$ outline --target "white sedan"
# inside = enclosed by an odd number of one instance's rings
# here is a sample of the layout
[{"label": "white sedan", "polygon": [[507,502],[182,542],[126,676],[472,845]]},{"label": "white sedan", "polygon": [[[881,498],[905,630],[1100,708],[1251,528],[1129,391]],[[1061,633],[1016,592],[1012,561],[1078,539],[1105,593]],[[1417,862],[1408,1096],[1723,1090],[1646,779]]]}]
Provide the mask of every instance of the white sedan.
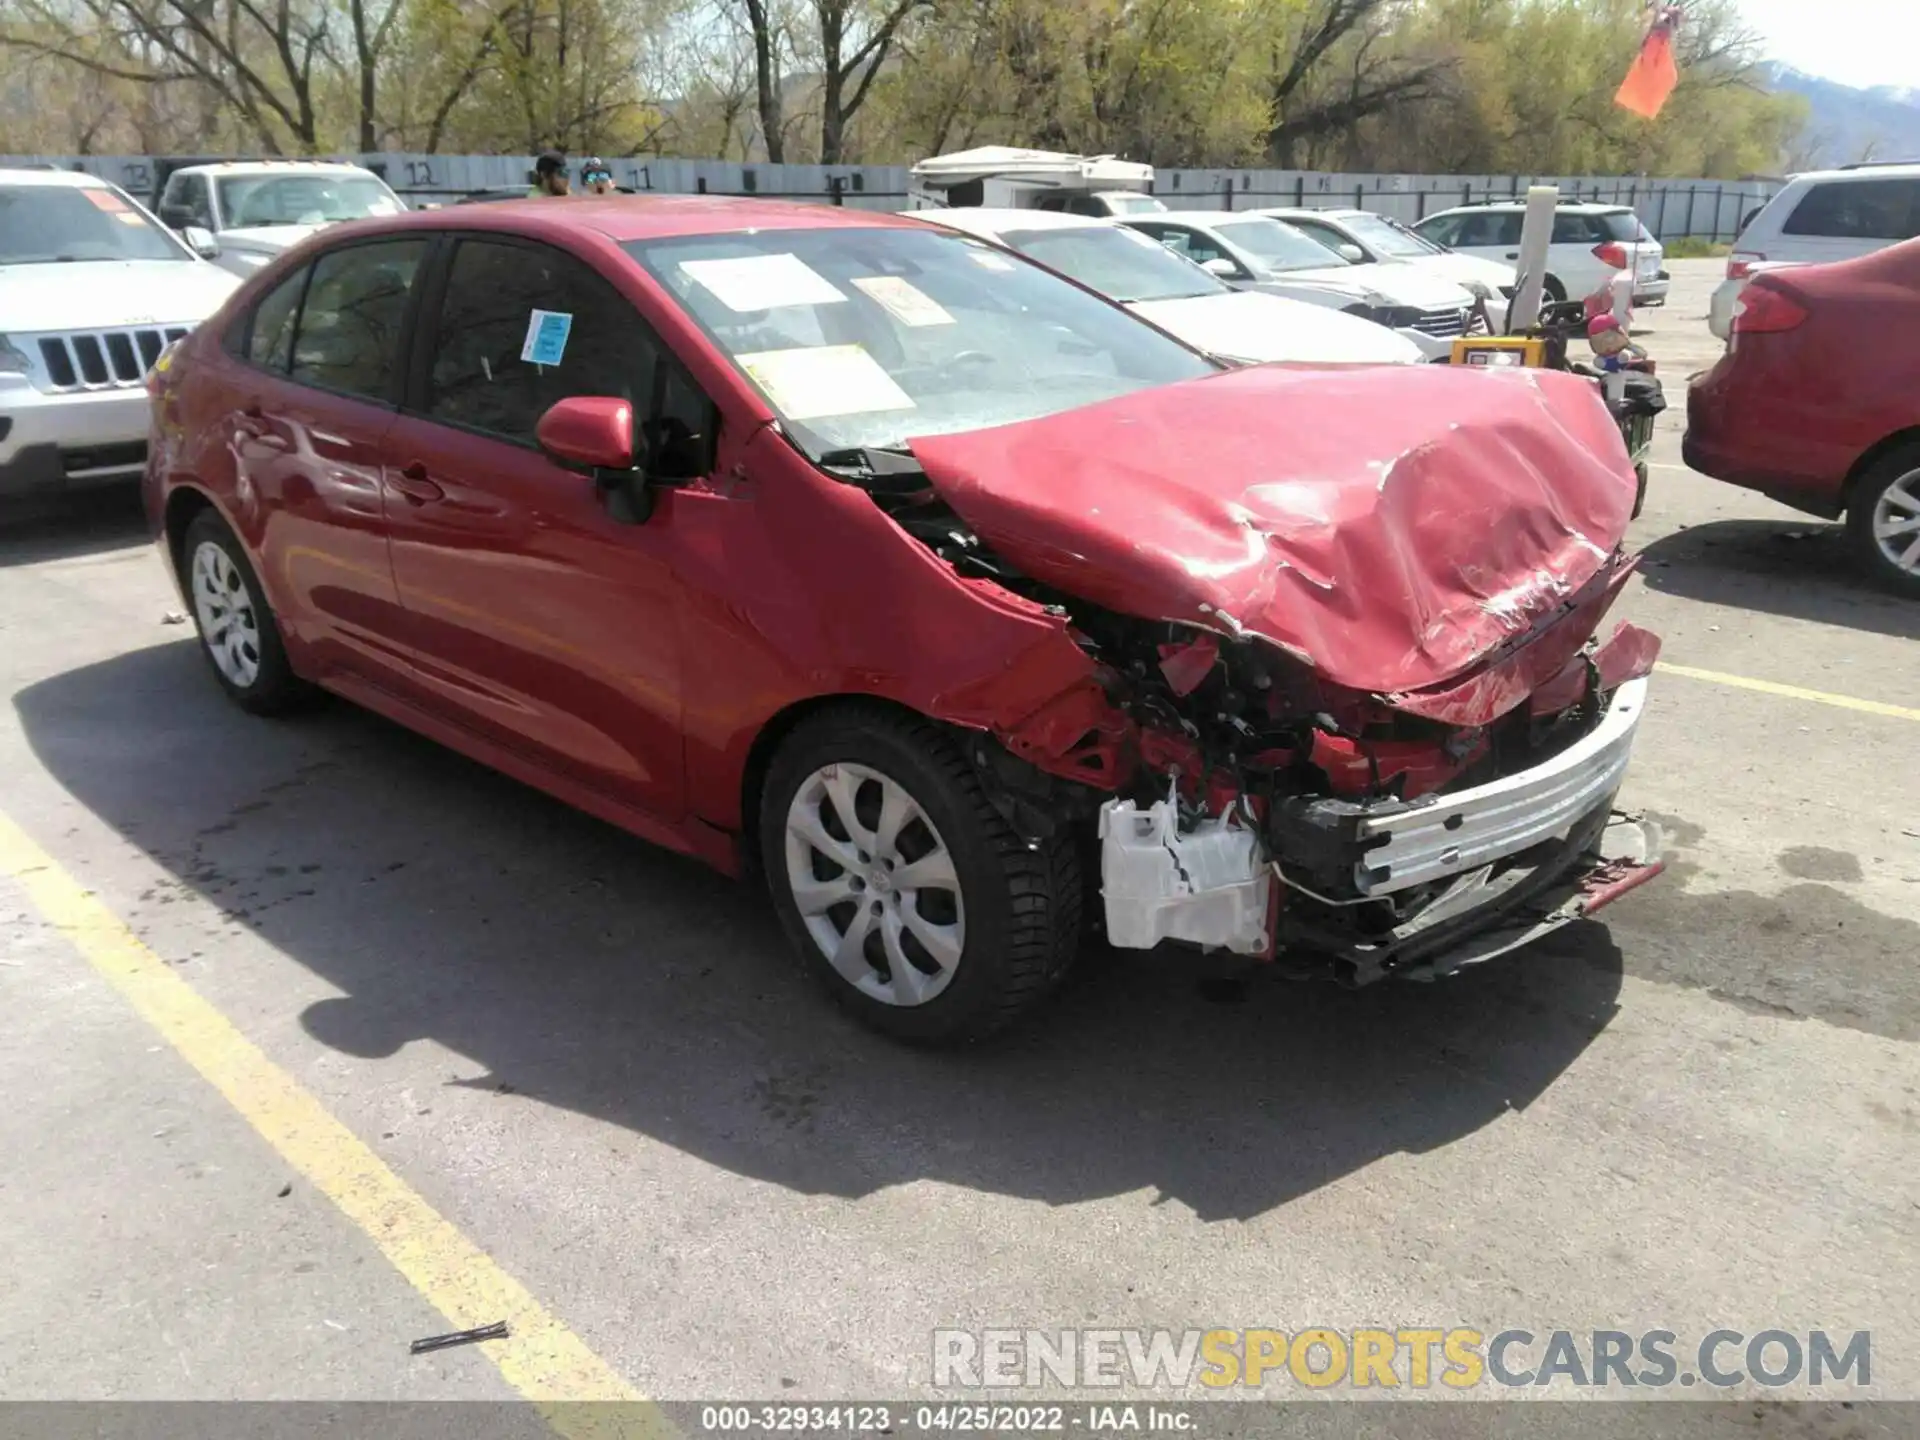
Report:
[{"label": "white sedan", "polygon": [[1478,293],[1477,286],[1487,291],[1489,314],[1496,330],[1502,330],[1506,305],[1515,290],[1516,278],[1514,265],[1452,251],[1385,216],[1351,207],[1320,210],[1289,208],[1264,208],[1252,212],[1286,222],[1354,264],[1407,264]]},{"label": "white sedan", "polygon": [[1393,328],[1419,347],[1426,357],[1439,360],[1451,354],[1452,340],[1466,333],[1476,298],[1459,284],[1402,265],[1354,264],[1285,223],[1262,215],[1238,212],[1190,211],[1124,218],[1123,223],[1158,240],[1240,289],[1258,291],[1330,307]]},{"label": "white sedan", "polygon": [[1112,221],[1025,209],[956,208],[916,213],[914,217],[1006,246],[1124,305],[1177,338],[1223,359],[1252,363],[1284,361],[1311,363],[1417,363],[1426,358],[1415,344],[1379,324],[1317,305],[1266,293],[1237,290],[1149,238]]}]

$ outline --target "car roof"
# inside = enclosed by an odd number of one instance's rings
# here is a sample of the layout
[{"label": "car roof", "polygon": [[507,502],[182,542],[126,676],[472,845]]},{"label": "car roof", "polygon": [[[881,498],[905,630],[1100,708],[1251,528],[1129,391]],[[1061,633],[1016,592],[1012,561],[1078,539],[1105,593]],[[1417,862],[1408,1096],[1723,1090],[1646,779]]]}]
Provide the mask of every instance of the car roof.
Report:
[{"label": "car roof", "polygon": [[1270,219],[1271,217],[1247,211],[1199,210],[1171,210],[1163,212],[1153,212],[1117,217],[1123,223],[1131,223],[1135,221],[1158,222],[1175,222],[1210,226],[1236,219]]},{"label": "car roof", "polygon": [[261,160],[221,161],[183,166],[169,173],[222,176],[281,173],[372,174],[366,167],[354,163],[296,159],[265,159]]},{"label": "car roof", "polygon": [[997,236],[1011,230],[1080,229],[1113,228],[1115,222],[1111,219],[1012,207],[956,207],[949,209],[924,210],[908,212],[913,218],[982,236]]},{"label": "car roof", "polygon": [[85,172],[48,169],[12,168],[0,168],[0,183],[9,186],[37,186],[79,188],[106,187],[109,182]]},{"label": "car roof", "polygon": [[[1504,200],[1502,201],[1479,202],[1453,207],[1425,216],[1422,220],[1431,220],[1443,215],[1483,213],[1522,212],[1527,208],[1526,200]],[[1562,201],[1556,205],[1556,213],[1579,213],[1590,214],[1613,213],[1631,213],[1633,207],[1618,203],[1583,201]]]},{"label": "car roof", "polygon": [[1903,179],[1920,178],[1920,162],[1869,162],[1822,170],[1799,172],[1790,177],[1793,182],[1820,183],[1855,180],[1870,181],[1881,179]]},{"label": "car roof", "polygon": [[480,227],[533,236],[553,236],[583,232],[596,233],[615,242],[761,230],[921,228],[920,222],[907,215],[765,199],[691,195],[582,195],[479,202],[355,223],[355,232],[462,229]]}]

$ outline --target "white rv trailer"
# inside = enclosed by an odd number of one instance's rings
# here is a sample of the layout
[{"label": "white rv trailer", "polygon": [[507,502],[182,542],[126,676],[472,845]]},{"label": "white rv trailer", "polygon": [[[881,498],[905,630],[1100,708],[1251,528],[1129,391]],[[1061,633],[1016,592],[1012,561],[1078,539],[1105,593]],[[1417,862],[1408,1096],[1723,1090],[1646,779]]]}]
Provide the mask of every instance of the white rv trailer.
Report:
[{"label": "white rv trailer", "polygon": [[908,210],[973,207],[1034,209],[1100,217],[1116,217],[1161,211],[1166,208],[1149,193],[1154,174],[1151,166],[1104,156],[1091,157],[1002,146],[986,146],[920,161],[910,171]]}]

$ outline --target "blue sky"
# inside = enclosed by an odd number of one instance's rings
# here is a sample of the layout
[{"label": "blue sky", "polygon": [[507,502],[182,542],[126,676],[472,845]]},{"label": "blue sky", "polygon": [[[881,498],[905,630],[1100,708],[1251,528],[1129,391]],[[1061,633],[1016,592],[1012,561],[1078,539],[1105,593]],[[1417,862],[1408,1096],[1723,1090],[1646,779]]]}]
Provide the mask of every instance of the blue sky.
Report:
[{"label": "blue sky", "polygon": [[1856,86],[1892,85],[1920,87],[1920,51],[1913,45],[1917,0],[1739,0],[1738,7],[1750,25],[1767,39],[1769,56],[1805,72]]}]

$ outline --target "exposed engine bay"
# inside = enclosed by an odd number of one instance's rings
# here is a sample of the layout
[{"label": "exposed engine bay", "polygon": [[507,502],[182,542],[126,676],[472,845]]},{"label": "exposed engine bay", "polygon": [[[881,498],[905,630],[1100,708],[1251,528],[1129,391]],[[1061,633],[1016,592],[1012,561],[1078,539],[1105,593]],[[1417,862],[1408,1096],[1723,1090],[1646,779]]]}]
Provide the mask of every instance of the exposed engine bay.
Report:
[{"label": "exposed engine bay", "polygon": [[1123,948],[1150,948],[1164,939],[1229,950],[1359,985],[1395,973],[1430,975],[1505,950],[1596,906],[1591,885],[1561,896],[1567,876],[1614,860],[1606,899],[1657,873],[1658,838],[1643,826],[1622,827],[1611,811],[1658,640],[1625,624],[1604,645],[1590,638],[1634,564],[1620,551],[1524,632],[1440,688],[1388,697],[1331,682],[1308,660],[1258,635],[1123,614],[1025,574],[983,542],[904,452],[861,450],[826,457],[829,471],[866,490],[899,527],[967,579],[990,583],[1048,608],[1093,662],[1092,679],[972,747],[974,762],[1009,821],[1029,836],[1072,825],[1098,846],[1108,941]]}]

